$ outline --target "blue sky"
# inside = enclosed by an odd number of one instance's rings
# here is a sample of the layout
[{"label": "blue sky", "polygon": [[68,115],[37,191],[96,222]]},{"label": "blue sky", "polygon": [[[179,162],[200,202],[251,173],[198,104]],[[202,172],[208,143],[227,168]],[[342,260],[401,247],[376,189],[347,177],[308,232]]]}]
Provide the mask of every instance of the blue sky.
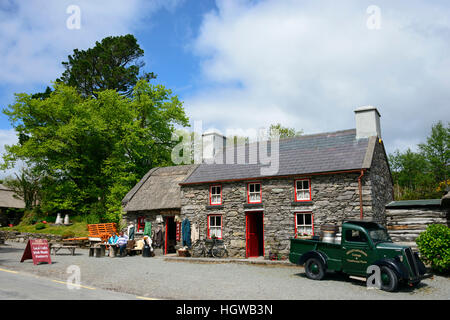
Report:
[{"label": "blue sky", "polygon": [[[229,129],[245,130],[269,126],[272,122],[304,130],[306,134],[354,128],[354,110],[360,106],[373,105],[380,111],[382,136],[388,151],[412,149],[425,140],[433,123],[439,120],[450,121],[450,10],[450,5],[445,1],[428,2],[415,0],[381,1],[349,0],[345,1],[317,0],[128,0],[32,0],[28,1],[0,0],[0,104],[2,108],[13,102],[15,92],[39,93],[63,72],[61,64],[75,48],[87,49],[106,36],[133,33],[145,52],[146,70],[158,74],[157,82],[171,88],[180,98],[191,121],[203,121],[203,129],[216,128],[225,133]],[[13,143],[17,140],[6,116],[0,112],[0,154],[4,145]],[[68,29],[65,23],[70,15],[66,11],[71,4],[80,7],[81,29]],[[370,9],[375,5],[378,13]]]}]

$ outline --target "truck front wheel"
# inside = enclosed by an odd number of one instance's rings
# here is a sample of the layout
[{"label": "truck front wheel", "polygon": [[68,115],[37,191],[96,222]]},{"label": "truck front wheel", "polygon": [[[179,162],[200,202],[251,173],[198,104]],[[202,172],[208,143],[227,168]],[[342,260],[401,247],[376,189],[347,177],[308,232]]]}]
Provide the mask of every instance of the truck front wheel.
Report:
[{"label": "truck front wheel", "polygon": [[386,266],[382,266],[381,269],[381,289],[385,291],[392,292],[396,290],[398,286],[398,278],[396,273],[390,268]]},{"label": "truck front wheel", "polygon": [[306,276],[310,279],[316,280],[320,280],[324,278],[325,274],[325,269],[323,264],[319,259],[315,258],[311,258],[306,261],[305,266],[305,270]]}]

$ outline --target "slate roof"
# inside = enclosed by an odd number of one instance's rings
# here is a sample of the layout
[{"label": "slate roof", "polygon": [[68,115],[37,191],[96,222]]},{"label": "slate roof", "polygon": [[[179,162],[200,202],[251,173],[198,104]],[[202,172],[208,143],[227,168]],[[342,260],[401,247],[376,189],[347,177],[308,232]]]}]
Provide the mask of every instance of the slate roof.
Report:
[{"label": "slate roof", "polygon": [[25,208],[25,204],[24,201],[15,197],[14,196],[15,193],[4,185],[0,184],[0,207],[7,208],[12,208],[21,209]]},{"label": "slate roof", "polygon": [[[277,173],[270,176],[286,176],[349,170],[370,168],[376,137],[356,139],[356,129],[355,129],[311,135],[307,135],[279,140],[279,169]],[[248,144],[246,150],[246,154],[247,164],[237,164],[237,151],[234,152],[234,164],[229,164],[223,161],[224,164],[201,164],[196,169],[182,184],[194,184],[236,180],[256,179],[268,176],[261,174],[261,168],[268,165],[256,164],[248,164]],[[223,159],[226,159],[226,154],[231,149],[226,149]]]},{"label": "slate roof", "polygon": [[181,208],[180,189],[180,184],[198,165],[180,165],[182,166],[160,167],[151,169],[129,192],[122,201],[124,212],[135,211],[166,209],[174,209]]}]

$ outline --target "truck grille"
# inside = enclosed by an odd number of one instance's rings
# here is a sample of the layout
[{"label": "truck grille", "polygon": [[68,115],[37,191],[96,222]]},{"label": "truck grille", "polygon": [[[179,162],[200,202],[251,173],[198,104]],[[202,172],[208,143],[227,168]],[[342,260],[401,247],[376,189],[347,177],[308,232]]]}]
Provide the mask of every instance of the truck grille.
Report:
[{"label": "truck grille", "polygon": [[410,248],[406,248],[408,249],[405,249],[405,252],[408,263],[412,272],[412,275],[414,278],[418,277],[419,273],[417,264],[416,259],[415,259],[411,249]]}]

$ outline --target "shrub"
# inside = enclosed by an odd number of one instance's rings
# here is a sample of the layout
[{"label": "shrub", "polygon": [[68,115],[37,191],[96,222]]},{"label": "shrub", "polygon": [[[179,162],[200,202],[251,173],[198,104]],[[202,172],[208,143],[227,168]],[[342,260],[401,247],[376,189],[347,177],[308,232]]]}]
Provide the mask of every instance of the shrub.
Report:
[{"label": "shrub", "polygon": [[431,268],[436,271],[443,273],[449,273],[450,269],[450,228],[441,224],[434,224],[427,227],[426,231],[421,233],[417,239],[416,242],[418,246],[422,257],[425,262],[431,264]]},{"label": "shrub", "polygon": [[75,233],[72,231],[66,231],[62,234],[62,238],[65,239],[69,238],[73,238],[75,237]]},{"label": "shrub", "polygon": [[46,224],[42,223],[37,223],[39,224],[36,224],[35,228],[36,230],[40,230],[46,228]]}]

